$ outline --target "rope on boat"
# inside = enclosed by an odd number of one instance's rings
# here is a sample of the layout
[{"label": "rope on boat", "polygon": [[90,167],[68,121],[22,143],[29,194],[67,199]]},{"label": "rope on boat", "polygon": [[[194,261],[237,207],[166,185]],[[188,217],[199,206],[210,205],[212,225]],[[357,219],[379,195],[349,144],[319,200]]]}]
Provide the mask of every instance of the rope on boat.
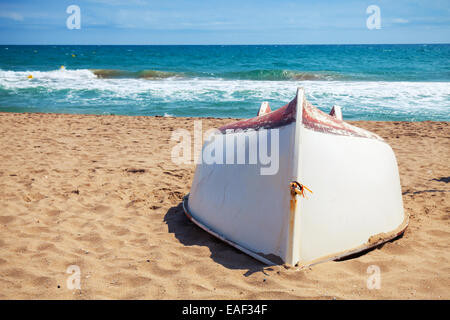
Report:
[{"label": "rope on boat", "polygon": [[304,199],[305,197],[305,189],[310,192],[313,193],[309,188],[300,183],[296,181],[291,181],[290,184],[291,189],[291,193],[294,195],[296,194],[301,195]]}]

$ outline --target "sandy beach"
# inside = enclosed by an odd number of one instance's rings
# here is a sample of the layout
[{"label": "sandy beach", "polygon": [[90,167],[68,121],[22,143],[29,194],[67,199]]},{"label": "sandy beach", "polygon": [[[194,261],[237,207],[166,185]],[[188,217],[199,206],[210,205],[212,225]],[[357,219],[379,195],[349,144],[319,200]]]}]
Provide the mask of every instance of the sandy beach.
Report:
[{"label": "sandy beach", "polygon": [[[381,135],[394,149],[399,165],[405,211],[410,215],[410,225],[402,237],[356,257],[342,261],[330,261],[302,270],[285,266],[268,267],[214,238],[193,224],[185,217],[181,205],[182,197],[189,192],[195,165],[176,165],[170,160],[171,149],[176,143],[170,140],[172,131],[177,128],[193,129],[193,118],[148,117],[13,113],[0,113],[0,299],[406,299],[450,299],[450,164],[450,127],[448,122],[350,122]],[[69,274],[65,272],[71,264],[79,266],[81,273],[81,289],[69,290],[66,284]],[[368,290],[366,283],[368,278],[367,267],[377,265],[381,272],[381,289]],[[203,129],[221,126],[233,119],[203,119]]]}]

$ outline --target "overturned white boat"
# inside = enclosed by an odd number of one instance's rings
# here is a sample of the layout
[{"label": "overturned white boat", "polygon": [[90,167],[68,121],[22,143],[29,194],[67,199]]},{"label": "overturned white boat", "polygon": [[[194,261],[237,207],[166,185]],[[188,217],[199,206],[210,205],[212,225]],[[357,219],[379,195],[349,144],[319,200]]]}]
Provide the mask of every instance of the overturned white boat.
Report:
[{"label": "overturned white boat", "polygon": [[[394,238],[403,233],[408,223],[408,217],[404,214],[399,176],[396,159],[391,147],[377,135],[344,122],[339,107],[334,107],[329,116],[310,104],[305,98],[303,89],[299,88],[295,99],[288,104],[272,112],[267,103],[263,103],[257,117],[224,126],[203,147],[203,151],[210,149],[213,141],[223,141],[215,146],[224,149],[213,152],[223,155],[227,160],[198,164],[190,193],[184,200],[183,204],[186,215],[196,224],[206,231],[266,264],[285,264],[305,266],[354,254]],[[278,152],[276,169],[268,168],[267,161],[253,161],[255,153],[261,154],[261,149]],[[235,141],[232,148],[225,141]]]}]

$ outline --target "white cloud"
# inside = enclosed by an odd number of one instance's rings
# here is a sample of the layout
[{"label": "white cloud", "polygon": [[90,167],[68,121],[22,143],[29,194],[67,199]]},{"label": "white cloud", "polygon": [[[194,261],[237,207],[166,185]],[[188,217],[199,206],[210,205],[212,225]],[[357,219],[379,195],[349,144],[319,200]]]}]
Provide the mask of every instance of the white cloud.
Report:
[{"label": "white cloud", "polygon": [[0,12],[0,18],[4,18],[9,19],[16,21],[23,21],[24,19],[22,15],[15,12]]},{"label": "white cloud", "polygon": [[97,3],[106,4],[114,6],[139,5],[145,5],[149,4],[145,1],[143,0],[90,0],[90,2]]},{"label": "white cloud", "polygon": [[393,23],[404,24],[409,23],[409,20],[401,18],[395,18],[391,21],[393,21]]}]

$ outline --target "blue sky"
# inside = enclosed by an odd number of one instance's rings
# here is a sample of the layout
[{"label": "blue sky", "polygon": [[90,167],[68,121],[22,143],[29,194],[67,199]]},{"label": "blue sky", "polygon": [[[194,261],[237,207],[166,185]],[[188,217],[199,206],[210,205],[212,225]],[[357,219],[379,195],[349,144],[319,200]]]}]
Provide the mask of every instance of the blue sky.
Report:
[{"label": "blue sky", "polygon": [[[369,43],[450,43],[450,0],[376,0],[340,1],[320,0],[316,1],[290,0],[202,0],[181,1],[177,0],[70,0],[28,1],[24,0],[8,1],[0,0],[0,44],[346,44]],[[66,20],[69,16],[65,9],[72,4],[80,6],[81,12],[81,30],[69,30],[66,26]],[[366,10],[369,5],[377,5],[381,12],[381,29],[369,30],[366,26],[367,15]]]}]

